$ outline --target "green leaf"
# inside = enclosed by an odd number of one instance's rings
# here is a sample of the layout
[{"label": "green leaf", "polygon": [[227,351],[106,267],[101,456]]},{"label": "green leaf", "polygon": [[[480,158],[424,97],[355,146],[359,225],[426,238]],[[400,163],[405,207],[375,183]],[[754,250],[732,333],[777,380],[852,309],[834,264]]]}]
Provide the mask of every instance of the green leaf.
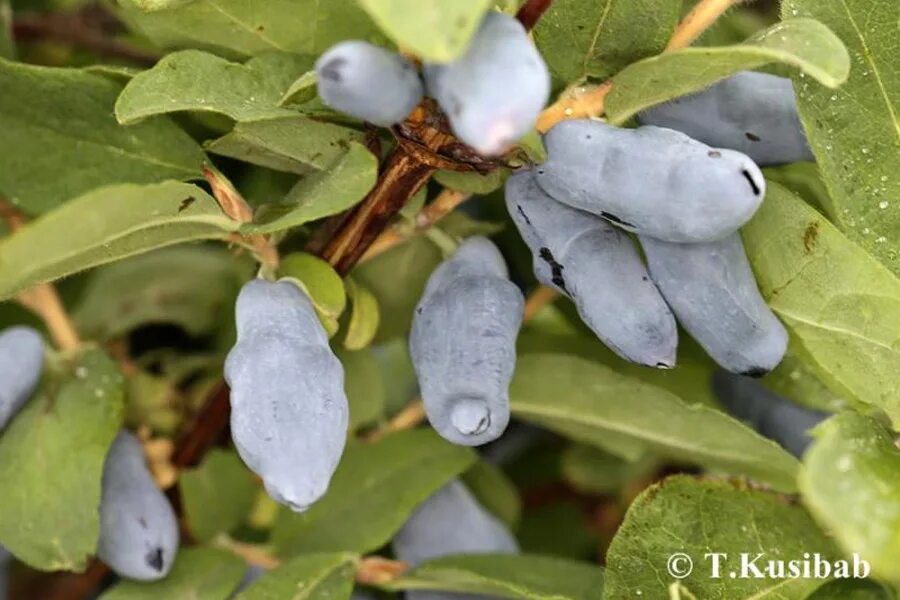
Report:
[{"label": "green leaf", "polygon": [[32,285],[53,280],[99,265],[172,244],[201,239],[224,238],[239,225],[223,215],[216,201],[201,189],[193,185],[170,181],[152,185],[124,184],[104,187],[75,198],[59,208],[28,224],[0,242],[0,299],[6,298]]},{"label": "green leaf", "polygon": [[819,167],[816,163],[802,162],[770,167],[763,169],[764,176],[768,179],[777,182],[801,198],[808,204],[828,217],[833,223],[836,219],[833,203],[822,179]]},{"label": "green leaf", "polygon": [[471,466],[477,457],[471,449],[450,444],[428,428],[389,435],[376,443],[350,442],[325,497],[304,514],[294,514],[282,509],[272,533],[272,541],[282,556],[313,552],[344,551],[367,552],[378,548],[390,540],[417,506],[449,481]]},{"label": "green leaf", "polygon": [[49,211],[71,198],[100,186],[115,183],[152,183],[170,179],[186,179],[199,178],[204,155],[197,144],[170,121],[164,118],[152,119],[132,127],[121,127],[112,115],[112,108],[121,86],[105,77],[73,69],[48,68],[0,60],[0,129],[4,132],[0,139],[0,193],[29,214],[35,215]]},{"label": "green leaf", "polygon": [[239,122],[231,133],[205,144],[210,152],[281,171],[285,171],[303,175],[328,168],[351,148],[351,142],[364,142],[364,135],[356,130],[302,116]]},{"label": "green leaf", "polygon": [[841,579],[828,582],[813,593],[807,600],[895,600],[895,596],[880,585],[870,580],[856,580]]},{"label": "green leaf", "polygon": [[357,283],[351,278],[347,278],[346,282],[348,295],[352,305],[352,311],[343,345],[349,350],[360,350],[368,346],[374,338],[377,332],[380,320],[379,306],[375,297],[367,288]]},{"label": "green leaf", "polygon": [[345,389],[348,399],[350,411],[350,430],[356,430],[363,426],[369,425],[381,420],[384,416],[386,411],[386,384],[378,361],[373,350],[369,349],[358,351],[352,351],[337,349],[336,353],[344,369],[345,375]]},{"label": "green leaf", "polygon": [[845,0],[830,2],[811,0],[790,0],[783,3],[783,14],[815,17],[831,28],[846,44],[853,62],[849,80],[839,90],[829,90],[808,79],[795,78],[800,116],[834,204],[833,219],[849,235],[900,277],[900,131],[900,73],[896,67],[900,62],[900,47],[897,43],[897,4],[892,0]]},{"label": "green leaf", "polygon": [[305,253],[292,253],[282,259],[278,269],[279,277],[290,277],[300,284],[312,301],[320,319],[325,325],[331,336],[338,330],[338,319],[345,309],[347,298],[343,280],[326,261],[314,255]]},{"label": "green leaf", "polygon": [[[801,560],[818,552],[826,561],[840,558],[837,550],[804,509],[789,498],[726,481],[699,480],[686,476],[673,476],[645,490],[632,504],[607,553],[606,586],[603,597],[610,599],[643,597],[648,599],[669,598],[667,587],[677,581],[667,571],[668,557],[680,552],[693,560],[693,572],[681,581],[683,598],[719,598],[731,600],[770,599],[802,600],[823,583],[824,579],[806,578],[781,579],[765,576],[758,578],[729,576],[732,571],[741,575],[741,553],[748,553],[748,562],[761,552],[764,556],[755,563],[763,571],[768,560]],[[714,577],[713,560],[708,553],[726,553],[727,557],[720,557],[719,577]],[[674,566],[683,569],[682,561]]]},{"label": "green leaf", "polygon": [[375,294],[382,316],[375,342],[381,342],[402,335],[409,331],[412,315],[432,271],[442,261],[442,254],[436,245],[425,237],[416,237],[381,254],[357,267],[353,272],[353,278]]},{"label": "green leaf", "polygon": [[375,156],[363,146],[354,142],[348,151],[336,163],[326,170],[301,179],[289,193],[282,203],[263,206],[255,215],[254,222],[243,226],[242,230],[248,234],[271,233],[288,229],[341,212],[361,201],[372,188],[377,180],[378,161]]},{"label": "green leaf", "polygon": [[151,431],[172,437],[177,433],[183,417],[182,410],[173,378],[153,374],[138,368],[126,378],[126,389],[125,424],[130,428],[137,429],[146,425]]},{"label": "green leaf", "polygon": [[149,13],[141,12],[142,5],[148,0],[121,0],[118,4],[120,15],[130,27],[143,34],[158,46],[169,48],[195,47],[235,56],[250,56],[276,51],[318,55],[337,41],[348,39],[368,39],[379,36],[375,26],[363,11],[356,6],[355,0],[268,0],[263,3],[249,3],[243,0],[196,0],[168,5],[166,9]]},{"label": "green leaf", "polygon": [[884,409],[895,422],[900,422],[900,280],[861,248],[851,242],[823,217],[779,185],[770,182],[763,206],[743,231],[745,245],[761,290],[774,311],[790,330],[793,348],[828,386],[841,396]]},{"label": "green leaf", "polygon": [[502,168],[497,168],[484,175],[474,171],[463,172],[446,170],[438,171],[433,178],[444,187],[470,194],[486,195],[502,187],[510,172]]},{"label": "green leaf", "polygon": [[463,474],[462,480],[481,505],[500,519],[512,529],[516,529],[521,517],[522,505],[519,493],[512,481],[508,478],[500,468],[493,464],[483,461],[479,461]]},{"label": "green leaf", "polygon": [[115,364],[101,352],[89,351],[67,363],[56,373],[49,364],[40,389],[12,421],[0,438],[0,483],[4,492],[0,497],[0,542],[18,558],[34,568],[44,570],[84,570],[89,555],[94,553],[99,532],[98,508],[100,503],[102,471],[107,452],[122,423],[123,409],[123,380]]},{"label": "green leaf", "polygon": [[216,534],[229,532],[241,524],[254,505],[257,496],[258,488],[251,474],[235,452],[213,449],[205,457],[203,461],[198,467],[182,471],[179,478],[181,494],[188,525],[194,538],[200,542],[212,539]]},{"label": "green leaf", "polygon": [[900,581],[900,565],[896,560],[900,553],[900,476],[900,452],[894,442],[894,434],[876,419],[853,412],[845,412],[834,416],[813,430],[814,441],[804,457],[804,467],[800,476],[800,486],[805,502],[813,513],[829,530],[847,553],[857,553],[870,563],[875,574],[896,581]]},{"label": "green leaf", "polygon": [[263,576],[247,589],[236,596],[235,600],[348,600],[352,594],[357,555],[348,553],[335,554],[304,554],[289,561]]},{"label": "green leaf", "polygon": [[443,557],[426,563],[384,587],[391,590],[436,590],[489,595],[493,597],[521,600],[599,600],[602,596],[604,582],[603,571],[600,567],[578,562],[542,556],[477,554]]},{"label": "green leaf", "polygon": [[242,579],[245,569],[244,561],[227,551],[205,548],[181,548],[179,552],[172,570],[166,578],[158,582],[148,583],[121,581],[101,596],[100,600],[224,600],[229,598]]},{"label": "green leaf", "polygon": [[676,0],[556,0],[538,23],[534,33],[537,45],[554,74],[566,84],[588,77],[605,79],[637,60],[658,54],[665,48],[680,15],[681,2]]},{"label": "green leaf", "polygon": [[633,462],[624,460],[601,449],[585,444],[572,444],[563,453],[561,465],[563,475],[567,482],[577,489],[591,494],[604,495],[615,495],[621,492],[625,486],[639,478],[650,474],[660,461],[654,457],[646,455]]},{"label": "green leaf", "polygon": [[614,85],[606,100],[606,114],[611,123],[621,124],[641,110],[662,102],[697,91],[739,71],[752,69],[771,63],[782,63],[793,66],[831,88],[837,87],[847,79],[850,66],[850,59],[840,39],[824,25],[812,19],[787,19],[753,36],[742,44],[711,48],[688,48],[663,54],[634,63],[614,77]]},{"label": "green leaf", "polygon": [[249,264],[239,261],[224,247],[209,245],[186,245],[161,249],[100,268],[90,275],[73,314],[78,330],[92,339],[107,340],[121,336],[139,327],[150,324],[175,324],[195,338],[221,328],[224,316],[230,314],[240,285],[250,276]]},{"label": "green leaf", "polygon": [[[289,54],[269,55],[249,60],[246,64],[235,63],[206,52],[195,50],[187,50],[167,55],[152,68],[138,74],[126,85],[115,104],[116,117],[120,123],[127,124],[155,115],[184,111],[205,111],[219,113],[238,121],[246,121],[294,115],[293,111],[278,107],[278,103],[285,90],[286,83],[291,81],[309,69],[312,63],[312,58]],[[279,67],[274,73],[273,66]]]},{"label": "green leaf", "polygon": [[443,0],[358,0],[359,3],[386,34],[399,46],[430,62],[447,63],[457,58],[464,52],[486,13],[494,3],[490,0],[454,0],[450,2]]},{"label": "green leaf", "polygon": [[669,391],[617,373],[605,366],[576,357],[557,354],[529,354],[519,358],[510,393],[512,413],[523,420],[536,423],[578,441],[596,445],[609,434],[635,440],[666,456],[730,473],[742,473],[786,491],[794,491],[797,461],[774,443],[762,437],[728,415],[700,404],[689,405]]},{"label": "green leaf", "polygon": [[309,70],[297,78],[288,88],[279,100],[279,106],[302,105],[314,99],[317,95],[317,73],[313,70]]}]

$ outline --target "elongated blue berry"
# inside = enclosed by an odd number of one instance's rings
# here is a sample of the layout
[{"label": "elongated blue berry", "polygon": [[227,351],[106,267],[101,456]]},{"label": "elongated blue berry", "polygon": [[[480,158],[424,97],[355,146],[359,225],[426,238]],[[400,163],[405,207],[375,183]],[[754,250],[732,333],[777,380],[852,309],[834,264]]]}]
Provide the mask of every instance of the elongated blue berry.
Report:
[{"label": "elongated blue berry", "polygon": [[435,270],[415,311],[410,339],[410,352],[417,375],[424,404],[430,423],[447,440],[460,445],[480,445],[496,439],[503,433],[509,421],[508,390],[516,360],[515,343],[522,319],[524,300],[518,288],[509,281],[506,266],[497,248],[484,237],[473,237],[464,242],[454,255]]},{"label": "elongated blue berry", "polygon": [[812,441],[808,432],[826,418],[828,414],[800,406],[768,390],[759,381],[719,370],[715,374],[713,380],[713,389],[717,397],[730,414],[746,422],[762,435],[772,439],[796,457],[800,457]]},{"label": "elongated blue berry", "polygon": [[423,98],[423,85],[414,65],[407,59],[397,54],[363,41],[354,40],[342,42],[332,47],[320,57],[316,64],[316,70],[319,96],[326,105],[336,110],[377,125],[390,126],[403,121]]},{"label": "elongated blue berry", "polygon": [[311,301],[294,283],[255,280],[246,284],[239,295],[236,307],[237,343],[228,356],[225,367],[225,377],[231,388],[231,431],[237,450],[248,467],[259,475],[272,498],[296,511],[304,511],[324,495],[342,454],[348,427],[348,405],[345,393],[343,368],[328,344],[328,337],[317,316]]},{"label": "elongated blue berry", "polygon": [[676,244],[640,236],[651,275],[682,325],[719,365],[730,372],[757,377],[766,374],[779,364],[787,348],[788,336],[786,330],[770,309],[760,294],[739,234],[735,233],[719,241],[694,244]]},{"label": "elongated blue berry", "polygon": [[771,74],[743,71],[721,81],[698,93],[682,97],[643,111],[638,117],[641,123],[674,129],[711,146],[732,149],[744,153],[761,166],[815,160],[807,142],[797,109],[796,99],[791,80]]},{"label": "elongated blue berry", "polygon": [[436,99],[446,114],[454,132],[460,139],[483,155],[499,155],[532,129],[539,114],[547,102],[550,91],[550,76],[544,61],[529,39],[526,30],[515,18],[498,12],[489,12],[485,18],[465,54],[450,64],[427,64],[424,70],[428,94]]},{"label": "elongated blue berry", "polygon": [[127,579],[150,581],[161,579],[167,575],[174,563],[180,539],[177,518],[168,500],[155,483],[147,467],[140,442],[129,432],[121,430],[111,446],[104,465],[100,510],[100,533],[98,541],[97,554],[116,574]]},{"label": "elongated blue berry", "polygon": [[536,184],[532,171],[520,171],[508,179],[506,186],[506,201],[509,214],[532,252],[535,275],[544,284],[553,287],[573,300],[582,319],[609,348],[627,360],[652,367],[669,368],[675,366],[678,337],[675,319],[650,277],[631,239],[602,218],[560,203],[551,198]]},{"label": "elongated blue berry", "polygon": [[557,125],[544,137],[549,159],[535,169],[539,186],[556,200],[607,219],[624,229],[671,242],[700,242],[720,239],[734,232],[756,212],[765,194],[765,181],[758,167],[746,156],[735,151],[712,148],[677,131],[650,126],[624,130],[591,120],[568,120]]},{"label": "elongated blue berry", "polygon": [[393,540],[392,547],[397,558],[415,567],[426,561],[446,555],[489,553],[514,554],[519,553],[518,544],[506,526],[498,519],[481,506],[465,485],[457,479],[447,484],[417,508]]},{"label": "elongated blue berry", "polygon": [[38,332],[28,327],[17,326],[6,329],[0,335],[0,431],[6,426],[32,394],[39,381],[43,366],[44,352],[42,338]]}]

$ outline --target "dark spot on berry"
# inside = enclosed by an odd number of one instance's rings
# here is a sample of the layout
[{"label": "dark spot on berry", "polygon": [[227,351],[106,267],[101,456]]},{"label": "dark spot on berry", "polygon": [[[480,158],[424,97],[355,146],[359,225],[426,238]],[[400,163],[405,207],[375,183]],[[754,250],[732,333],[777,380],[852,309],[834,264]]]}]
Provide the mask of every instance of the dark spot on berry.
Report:
[{"label": "dark spot on berry", "polygon": [[517,211],[522,217],[527,224],[530,225],[532,224],[530,220],[523,210],[520,205],[517,205]]},{"label": "dark spot on berry", "polygon": [[757,142],[761,140],[758,136],[750,132],[745,132],[745,135],[748,140],[755,142]]},{"label": "dark spot on berry", "polygon": [[748,181],[755,196],[760,196],[761,190],[750,174],[747,170],[742,170],[742,174],[747,181]]},{"label": "dark spot on berry", "polygon": [[148,527],[146,520],[142,517],[141,516],[138,520],[138,521],[142,528],[147,529]]},{"label": "dark spot on berry", "polygon": [[163,552],[162,548],[155,548],[147,553],[145,557],[146,562],[150,567],[159,572],[163,570],[164,563],[163,556]]},{"label": "dark spot on berry", "polygon": [[562,273],[564,268],[561,264],[556,261],[551,251],[546,247],[541,247],[539,251],[540,258],[546,262],[551,267],[551,282],[564,292],[568,294],[565,281]]},{"label": "dark spot on berry", "polygon": [[646,276],[642,276],[642,280],[646,282],[647,281],[649,281],[649,278]]},{"label": "dark spot on berry", "polygon": [[713,158],[721,158],[722,155],[720,151],[712,150],[708,152],[708,157]]},{"label": "dark spot on berry", "polygon": [[336,57],[323,64],[319,71],[319,75],[325,79],[338,83],[342,83],[342,78],[341,71],[347,63],[346,59],[342,57]]},{"label": "dark spot on berry", "polygon": [[604,211],[599,214],[604,218],[610,221],[623,227],[630,228],[635,228],[633,224],[623,220],[612,214]]},{"label": "dark spot on berry", "polygon": [[769,373],[769,370],[761,367],[755,367],[750,369],[740,374],[752,378],[760,378],[764,376]]}]

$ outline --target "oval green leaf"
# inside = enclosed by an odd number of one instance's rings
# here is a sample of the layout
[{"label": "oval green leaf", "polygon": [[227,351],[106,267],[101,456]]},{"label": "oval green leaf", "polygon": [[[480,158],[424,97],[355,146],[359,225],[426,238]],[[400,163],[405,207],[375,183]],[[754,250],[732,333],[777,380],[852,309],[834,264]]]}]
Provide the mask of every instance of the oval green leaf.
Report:
[{"label": "oval green leaf", "polygon": [[92,267],[165,246],[193,240],[224,238],[239,225],[225,216],[214,199],[197,186],[170,181],[152,185],[121,184],[98,189],[71,200],[61,207],[28,224],[14,234],[0,241],[0,299],[7,298],[28,287],[67,276]]},{"label": "oval green leaf", "polygon": [[900,565],[897,560],[900,553],[900,451],[895,444],[893,433],[876,419],[853,412],[844,412],[826,421],[813,431],[814,441],[804,457],[804,467],[800,476],[800,486],[804,501],[834,536],[848,554],[857,553],[870,562],[874,575],[900,582]]},{"label": "oval green leaf", "polygon": [[84,570],[89,555],[94,553],[99,532],[98,508],[100,503],[102,471],[107,452],[122,423],[123,411],[124,381],[115,364],[101,352],[94,349],[65,364],[59,372],[45,372],[41,387],[0,436],[0,484],[5,492],[0,497],[0,542],[18,558],[34,568],[44,570]]},{"label": "oval green leaf", "polygon": [[722,47],[690,48],[666,53],[637,62],[626,68],[613,78],[614,85],[606,100],[606,114],[611,123],[620,124],[645,108],[697,91],[742,70],[749,70],[771,63],[782,63],[793,66],[829,87],[837,87],[847,79],[850,67],[850,60],[846,49],[840,39],[828,27],[813,19],[800,18],[783,21],[753,36],[741,44]]},{"label": "oval green leaf", "polygon": [[900,423],[900,281],[889,270],[842,234],[821,215],[778,184],[770,182],[763,206],[743,231],[744,242],[761,290],[773,310],[790,330],[792,348],[816,373],[823,382],[842,397],[884,409],[896,423]]},{"label": "oval green leaf", "polygon": [[520,357],[510,390],[511,406],[514,415],[524,420],[536,423],[575,440],[604,447],[605,437],[612,435],[635,441],[666,456],[730,473],[740,473],[771,484],[780,490],[794,491],[798,462],[773,442],[762,437],[738,421],[719,411],[700,404],[689,405],[669,391],[617,373],[608,367],[573,356],[557,354],[529,354]]}]

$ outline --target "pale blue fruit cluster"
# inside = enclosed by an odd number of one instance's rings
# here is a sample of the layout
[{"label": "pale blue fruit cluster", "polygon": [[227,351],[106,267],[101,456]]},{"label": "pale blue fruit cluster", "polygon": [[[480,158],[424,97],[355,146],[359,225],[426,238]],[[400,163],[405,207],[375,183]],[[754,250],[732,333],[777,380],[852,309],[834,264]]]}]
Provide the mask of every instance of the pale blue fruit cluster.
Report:
[{"label": "pale blue fruit cluster", "polygon": [[[480,154],[490,156],[502,154],[532,129],[550,94],[551,82],[548,68],[523,27],[515,18],[492,10],[487,14],[463,55],[449,64],[427,63],[424,67],[425,90],[442,108],[455,135]],[[332,47],[316,63],[319,96],[328,107],[380,126],[392,126],[406,118],[423,97],[423,84],[413,64],[402,56],[362,41],[347,41]]]},{"label": "pale blue fruit cluster", "polygon": [[[414,567],[430,560],[449,555],[464,554],[519,554],[518,544],[506,525],[482,507],[462,482],[455,479],[439,490],[415,510],[393,540],[392,547],[396,557]],[[406,594],[407,600],[481,600],[482,596],[466,595],[427,591],[411,591]]]},{"label": "pale blue fruit cluster", "polygon": [[291,281],[271,282],[255,279],[242,287],[236,305],[237,342],[225,361],[225,378],[231,388],[231,432],[237,450],[248,467],[261,477],[267,491],[272,498],[296,511],[304,511],[324,495],[342,454],[348,429],[349,411],[345,393],[343,367],[329,346],[327,334],[320,322],[310,299]]},{"label": "pale blue fruit cluster", "polygon": [[414,314],[409,342],[411,355],[429,422],[439,434],[453,443],[471,446],[484,444],[498,438],[507,427],[509,420],[508,386],[514,370],[516,357],[515,343],[522,320],[524,301],[521,291],[508,279],[507,268],[499,251],[487,238],[475,236],[463,243],[452,257],[439,266],[431,276]]},{"label": "pale blue fruit cluster", "polygon": [[483,155],[497,155],[507,149],[532,129],[550,94],[550,75],[545,62],[531,42],[524,27],[514,18],[499,12],[490,12],[486,16],[464,55],[447,65],[426,64],[424,71],[428,94],[436,99],[446,114],[457,137]]},{"label": "pale blue fruit cluster", "polygon": [[166,576],[174,563],[179,544],[179,530],[176,516],[168,500],[156,485],[146,464],[141,444],[130,432],[121,431],[110,447],[104,466],[100,510],[100,531],[96,555],[118,575],[128,579],[143,581],[159,580]]},{"label": "pale blue fruit cluster", "polygon": [[363,41],[346,41],[335,45],[321,56],[315,64],[319,96],[326,105],[336,110],[376,125],[391,126],[406,118],[423,97],[423,85],[415,66],[411,61],[397,54]]},{"label": "pale blue fruit cluster", "polygon": [[[537,279],[572,298],[583,321],[617,354],[636,363],[663,368],[675,367],[677,336],[675,317],[719,365],[732,372],[759,377],[775,368],[784,356],[789,335],[762,298],[737,231],[755,214],[765,195],[765,180],[753,160],[737,151],[711,147],[674,130],[651,126],[623,130],[595,120],[569,120],[556,125],[545,137],[548,161],[512,176],[506,184],[507,211],[532,252]],[[629,238],[616,228],[636,233],[645,253],[646,268]]]},{"label": "pale blue fruit cluster", "polygon": [[40,379],[44,360],[44,350],[42,338],[38,332],[28,327],[17,326],[6,329],[0,335],[0,430],[4,429],[33,393]]},{"label": "pale blue fruit cluster", "polygon": [[524,170],[515,174],[506,182],[506,201],[509,214],[533,255],[534,271],[539,281],[572,298],[582,320],[608,347],[627,360],[652,367],[670,368],[675,365],[678,336],[675,318],[651,279],[632,240],[600,217],[559,203],[545,193],[535,180],[533,171]]},{"label": "pale blue fruit cluster", "polygon": [[762,166],[816,160],[807,142],[797,108],[796,98],[791,79],[764,73],[743,71],[719,82],[701,92],[679,98],[643,111],[638,116],[640,123],[675,129],[711,146],[734,149],[743,153]]},{"label": "pale blue fruit cluster", "polygon": [[719,370],[713,377],[713,390],[719,400],[732,415],[748,423],[762,435],[775,441],[793,455],[799,458],[813,440],[808,432],[827,417],[825,413],[800,406],[768,390],[758,381]]},{"label": "pale blue fruit cluster", "polygon": [[640,237],[651,275],[683,326],[719,365],[731,372],[758,377],[766,374],[779,364],[787,348],[788,336],[784,327],[771,311],[760,293],[739,234],[734,233],[718,241],[692,244],[676,244],[647,237]]},{"label": "pale blue fruit cluster", "polygon": [[556,125],[544,136],[549,159],[536,168],[536,178],[540,186],[557,201],[605,218],[626,230],[672,242],[701,242],[719,239],[735,231],[749,220],[759,207],[765,194],[765,181],[758,167],[750,158],[738,152],[710,147],[674,130],[650,126],[624,130],[593,120],[568,120]]}]

